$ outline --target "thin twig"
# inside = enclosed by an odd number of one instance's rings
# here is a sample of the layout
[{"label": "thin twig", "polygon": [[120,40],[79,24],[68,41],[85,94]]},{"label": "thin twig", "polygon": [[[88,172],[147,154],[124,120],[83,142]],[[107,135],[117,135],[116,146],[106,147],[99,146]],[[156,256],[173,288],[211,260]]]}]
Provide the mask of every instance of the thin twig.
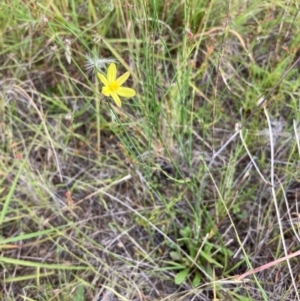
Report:
[{"label": "thin twig", "polygon": [[[277,217],[280,233],[282,244],[286,258],[288,255],[288,253],[284,237],[284,232],[282,228],[281,218],[276,195],[275,187],[274,166],[275,165],[274,160],[274,147],[273,138],[272,127],[270,119],[266,106],[264,106],[264,112],[267,119],[268,124],[269,128],[270,140],[271,162],[271,175],[270,173],[271,181],[271,185],[272,183],[271,189],[274,202],[275,209]],[[294,278],[292,269],[289,261],[287,258],[287,263],[296,295],[298,300],[299,300],[299,295],[296,283]]]}]

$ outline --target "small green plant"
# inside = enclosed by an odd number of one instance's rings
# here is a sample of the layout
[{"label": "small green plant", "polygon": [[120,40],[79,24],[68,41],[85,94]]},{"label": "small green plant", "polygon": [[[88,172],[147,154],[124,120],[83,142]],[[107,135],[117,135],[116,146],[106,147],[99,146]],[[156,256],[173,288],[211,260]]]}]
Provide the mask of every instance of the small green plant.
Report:
[{"label": "small green plant", "polygon": [[[187,226],[179,231],[181,237],[177,241],[177,245],[170,246],[173,250],[170,252],[170,256],[174,262],[171,263],[175,270],[179,270],[174,279],[175,284],[180,285],[190,276],[192,286],[196,287],[200,284],[201,278],[201,272],[197,269],[196,265],[201,266],[208,274],[212,276],[214,270],[218,269],[223,271],[227,264],[227,258],[232,255],[231,251],[226,248],[223,248],[218,245],[209,242],[208,239],[209,235],[201,239],[195,235],[194,231],[188,226]],[[190,258],[183,256],[180,248],[186,251]]]}]

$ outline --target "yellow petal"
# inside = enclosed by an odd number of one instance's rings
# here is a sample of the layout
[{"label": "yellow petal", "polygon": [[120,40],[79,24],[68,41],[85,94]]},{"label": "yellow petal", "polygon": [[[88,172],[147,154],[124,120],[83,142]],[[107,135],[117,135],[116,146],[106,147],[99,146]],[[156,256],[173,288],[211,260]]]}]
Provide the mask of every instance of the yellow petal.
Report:
[{"label": "yellow petal", "polygon": [[124,97],[134,97],[136,94],[135,90],[130,88],[124,87],[120,87],[116,92],[119,96]]},{"label": "yellow petal", "polygon": [[120,86],[127,80],[130,75],[130,72],[127,72],[125,73],[116,80]]},{"label": "yellow petal", "polygon": [[116,94],[118,93],[112,92],[111,91],[111,95],[113,99],[119,108],[120,106],[121,108],[121,101],[118,95]]},{"label": "yellow petal", "polygon": [[116,65],[113,63],[111,63],[108,68],[107,75],[107,79],[109,83],[111,83],[115,81],[116,79],[117,70],[116,69]]},{"label": "yellow petal", "polygon": [[101,91],[103,95],[107,96],[107,97],[111,96],[111,89],[110,91],[109,87],[104,86],[102,89],[102,91]]},{"label": "yellow petal", "polygon": [[103,74],[99,73],[97,73],[97,75],[101,82],[106,86],[110,85],[109,84],[106,78]]}]

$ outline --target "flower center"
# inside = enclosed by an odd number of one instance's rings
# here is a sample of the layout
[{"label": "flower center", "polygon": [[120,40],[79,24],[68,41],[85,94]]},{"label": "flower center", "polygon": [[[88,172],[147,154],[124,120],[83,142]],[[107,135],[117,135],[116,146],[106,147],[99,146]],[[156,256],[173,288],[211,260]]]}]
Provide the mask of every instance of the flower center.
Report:
[{"label": "flower center", "polygon": [[115,81],[115,82],[110,83],[109,88],[111,91],[115,91],[119,89],[120,85]]}]

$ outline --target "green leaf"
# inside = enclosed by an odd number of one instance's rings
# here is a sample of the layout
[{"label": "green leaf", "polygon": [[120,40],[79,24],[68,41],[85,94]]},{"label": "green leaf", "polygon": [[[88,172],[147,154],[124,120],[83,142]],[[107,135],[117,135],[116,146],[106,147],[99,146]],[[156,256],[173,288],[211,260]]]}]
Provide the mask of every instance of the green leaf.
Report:
[{"label": "green leaf", "polygon": [[184,228],[179,231],[181,236],[184,238],[189,238],[191,234],[191,228],[188,226]]},{"label": "green leaf", "polygon": [[37,262],[25,260],[16,259],[7,257],[4,257],[0,256],[0,263],[6,263],[14,265],[18,265],[22,266],[43,268],[46,269],[65,270],[85,270],[88,268],[84,266],[73,266],[66,263],[54,264],[50,264]]},{"label": "green leaf", "polygon": [[77,288],[76,293],[75,301],[84,301],[84,287],[81,283]]},{"label": "green leaf", "polygon": [[180,253],[175,251],[171,251],[170,253],[170,257],[175,261],[179,261],[182,260],[182,257]]},{"label": "green leaf", "polygon": [[210,263],[211,263],[220,268],[223,268],[223,265],[222,265],[216,261],[208,254],[203,251],[200,252],[200,253],[202,257],[208,261]]},{"label": "green leaf", "polygon": [[196,242],[192,241],[188,241],[187,248],[188,246],[189,252],[190,257],[194,258],[196,256],[198,248],[197,246],[198,246]]},{"label": "green leaf", "polygon": [[176,274],[175,277],[174,281],[176,285],[179,285],[183,283],[187,277],[189,273],[189,268],[187,268],[183,270]]},{"label": "green leaf", "polygon": [[193,288],[197,287],[200,283],[201,277],[199,271],[197,271],[196,270],[195,275],[193,279],[192,284]]}]

